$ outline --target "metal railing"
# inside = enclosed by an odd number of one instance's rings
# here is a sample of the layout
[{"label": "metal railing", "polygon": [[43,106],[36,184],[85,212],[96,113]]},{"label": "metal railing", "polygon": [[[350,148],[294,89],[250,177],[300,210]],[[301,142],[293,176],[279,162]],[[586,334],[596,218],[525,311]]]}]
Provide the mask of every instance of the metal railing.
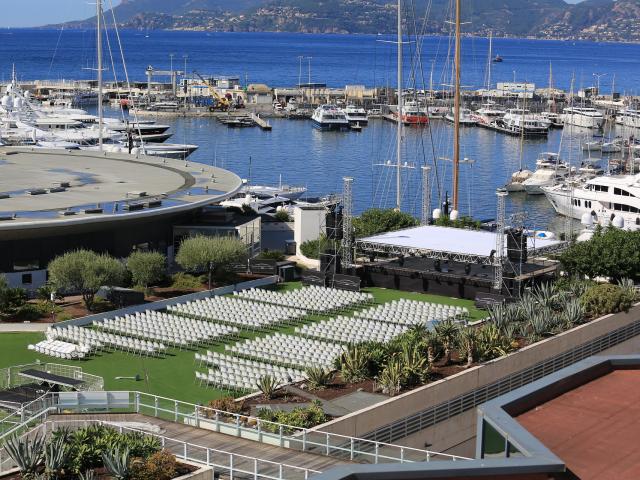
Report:
[{"label": "metal railing", "polygon": [[63,392],[45,395],[43,399],[50,399],[50,406],[44,409],[49,412],[119,413],[133,412],[164,420],[183,424],[265,444],[309,453],[363,463],[404,463],[437,460],[469,460],[464,457],[353,437],[277,423],[250,416],[228,412],[142,392],[120,391],[122,392]]},{"label": "metal railing", "polygon": [[44,363],[36,362],[31,364],[16,365],[0,369],[0,389],[5,389],[23,385],[33,383],[33,379],[20,376],[20,373],[25,370],[31,369],[78,380],[84,382],[84,387],[88,390],[102,390],[104,386],[104,380],[102,377],[84,372],[80,366],[76,366],[53,363]]},{"label": "metal railing", "polygon": [[636,321],[600,336],[554,357],[547,359],[511,375],[502,378],[494,382],[431,407],[381,427],[365,435],[364,438],[374,441],[394,442],[456,416],[512,391],[584,359],[602,352],[634,337],[640,335],[640,321]]},{"label": "metal railing", "polygon": [[106,421],[93,419],[89,420],[71,420],[58,419],[46,421],[30,432],[30,436],[38,434],[48,436],[60,428],[75,430],[92,425],[101,425],[112,428],[121,433],[134,432],[158,439],[162,448],[174,454],[176,458],[212,467],[217,474],[222,474],[232,480],[236,478],[250,478],[258,480],[298,480],[307,479],[312,475],[321,472],[311,469],[272,461],[191,443],[158,433],[148,431],[122,425],[116,422]]}]

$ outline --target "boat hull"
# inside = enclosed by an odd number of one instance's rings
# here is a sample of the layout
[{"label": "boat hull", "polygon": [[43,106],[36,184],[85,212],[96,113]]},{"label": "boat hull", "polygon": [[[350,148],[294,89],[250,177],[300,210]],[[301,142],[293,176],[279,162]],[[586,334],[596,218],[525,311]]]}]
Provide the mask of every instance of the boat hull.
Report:
[{"label": "boat hull", "polygon": [[320,122],[312,118],[312,123],[314,128],[321,131],[346,131],[350,129],[349,123],[324,122]]}]

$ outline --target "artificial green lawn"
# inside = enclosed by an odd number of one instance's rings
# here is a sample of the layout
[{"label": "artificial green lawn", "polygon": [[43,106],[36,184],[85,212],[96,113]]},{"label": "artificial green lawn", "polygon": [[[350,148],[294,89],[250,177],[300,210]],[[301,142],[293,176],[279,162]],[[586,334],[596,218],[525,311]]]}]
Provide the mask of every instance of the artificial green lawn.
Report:
[{"label": "artificial green lawn", "polygon": [[[222,390],[200,387],[195,381],[196,365],[194,355],[197,350],[172,351],[170,356],[163,358],[150,358],[120,352],[112,353],[102,353],[82,361],[67,361],[38,354],[27,349],[27,344],[34,344],[45,338],[41,333],[2,333],[0,337],[0,368],[34,362],[38,358],[41,362],[60,363],[81,366],[85,372],[102,376],[105,382],[105,390],[136,390],[194,403],[202,403],[226,395]],[[379,304],[402,298],[468,307],[471,319],[477,319],[486,316],[486,312],[474,308],[472,301],[439,296],[397,291],[377,288],[365,290],[372,293]],[[282,290],[300,288],[300,283],[292,282],[277,287]],[[115,376],[134,376],[139,374],[144,380],[116,380]],[[207,350],[224,351],[224,345],[218,344],[199,350],[201,353]],[[276,330],[282,333],[293,333],[294,327],[287,327]]]}]

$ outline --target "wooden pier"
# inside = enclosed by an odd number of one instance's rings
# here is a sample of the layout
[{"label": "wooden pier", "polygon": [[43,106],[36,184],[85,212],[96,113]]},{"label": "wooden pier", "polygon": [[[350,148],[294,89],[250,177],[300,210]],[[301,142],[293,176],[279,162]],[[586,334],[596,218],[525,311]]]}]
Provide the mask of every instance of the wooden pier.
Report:
[{"label": "wooden pier", "polygon": [[272,126],[265,120],[260,117],[256,114],[252,112],[250,115],[251,119],[263,130],[271,130]]}]

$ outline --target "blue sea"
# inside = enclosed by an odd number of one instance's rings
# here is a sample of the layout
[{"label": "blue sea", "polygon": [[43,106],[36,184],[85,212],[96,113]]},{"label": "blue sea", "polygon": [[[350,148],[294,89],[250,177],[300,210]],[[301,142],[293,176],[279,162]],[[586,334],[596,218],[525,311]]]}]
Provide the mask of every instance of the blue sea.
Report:
[{"label": "blue sea", "polygon": [[[174,69],[183,69],[186,59],[187,71],[240,77],[243,83],[265,83],[272,87],[295,85],[299,79],[340,87],[347,85],[395,86],[395,46],[384,41],[394,37],[382,35],[325,35],[274,33],[149,32],[123,31],[120,36],[130,79],[144,81],[146,66],[169,70],[172,59]],[[247,178],[251,170],[252,183],[277,183],[281,175],[283,182],[306,185],[313,196],[341,190],[342,176],[353,176],[356,212],[372,206],[392,206],[395,198],[394,170],[380,165],[394,159],[395,126],[375,120],[361,133],[317,132],[305,121],[273,120],[271,133],[255,129],[230,129],[209,118],[160,119],[172,125],[173,141],[200,144],[200,148],[192,157],[194,161],[220,164]],[[502,56],[505,62],[492,65],[491,81],[528,81],[544,88],[548,83],[551,64],[554,86],[568,90],[573,82],[574,90],[594,85],[599,73],[601,90],[637,95],[640,64],[636,60],[640,46],[629,44],[500,39],[493,40],[493,53]],[[579,143],[592,134],[584,131],[553,131],[547,140],[527,140],[521,149],[519,139],[476,128],[462,129],[462,156],[474,161],[461,167],[461,211],[482,218],[495,217],[495,192],[522,163],[530,168],[540,152],[561,150],[563,157],[577,165],[582,159]],[[14,64],[19,79],[95,79],[95,32],[91,30],[0,30],[0,81],[8,81]],[[404,150],[405,160],[418,168],[403,170],[403,209],[418,214],[420,207],[420,165],[438,163],[437,174],[432,179],[434,203],[449,190],[451,163],[439,159],[451,157],[451,126],[435,120],[429,129],[407,129]],[[405,46],[406,85],[424,88],[432,82],[435,88],[451,83],[451,40],[446,37],[427,37],[421,40],[421,58],[415,58],[416,42]],[[487,75],[488,40],[484,38],[464,38],[462,83],[470,89],[485,86]],[[525,211],[529,227],[560,230],[564,227],[545,199],[511,195],[507,206],[510,213]],[[117,38],[111,33],[109,40],[113,56],[106,47],[106,79],[124,79]]]}]

